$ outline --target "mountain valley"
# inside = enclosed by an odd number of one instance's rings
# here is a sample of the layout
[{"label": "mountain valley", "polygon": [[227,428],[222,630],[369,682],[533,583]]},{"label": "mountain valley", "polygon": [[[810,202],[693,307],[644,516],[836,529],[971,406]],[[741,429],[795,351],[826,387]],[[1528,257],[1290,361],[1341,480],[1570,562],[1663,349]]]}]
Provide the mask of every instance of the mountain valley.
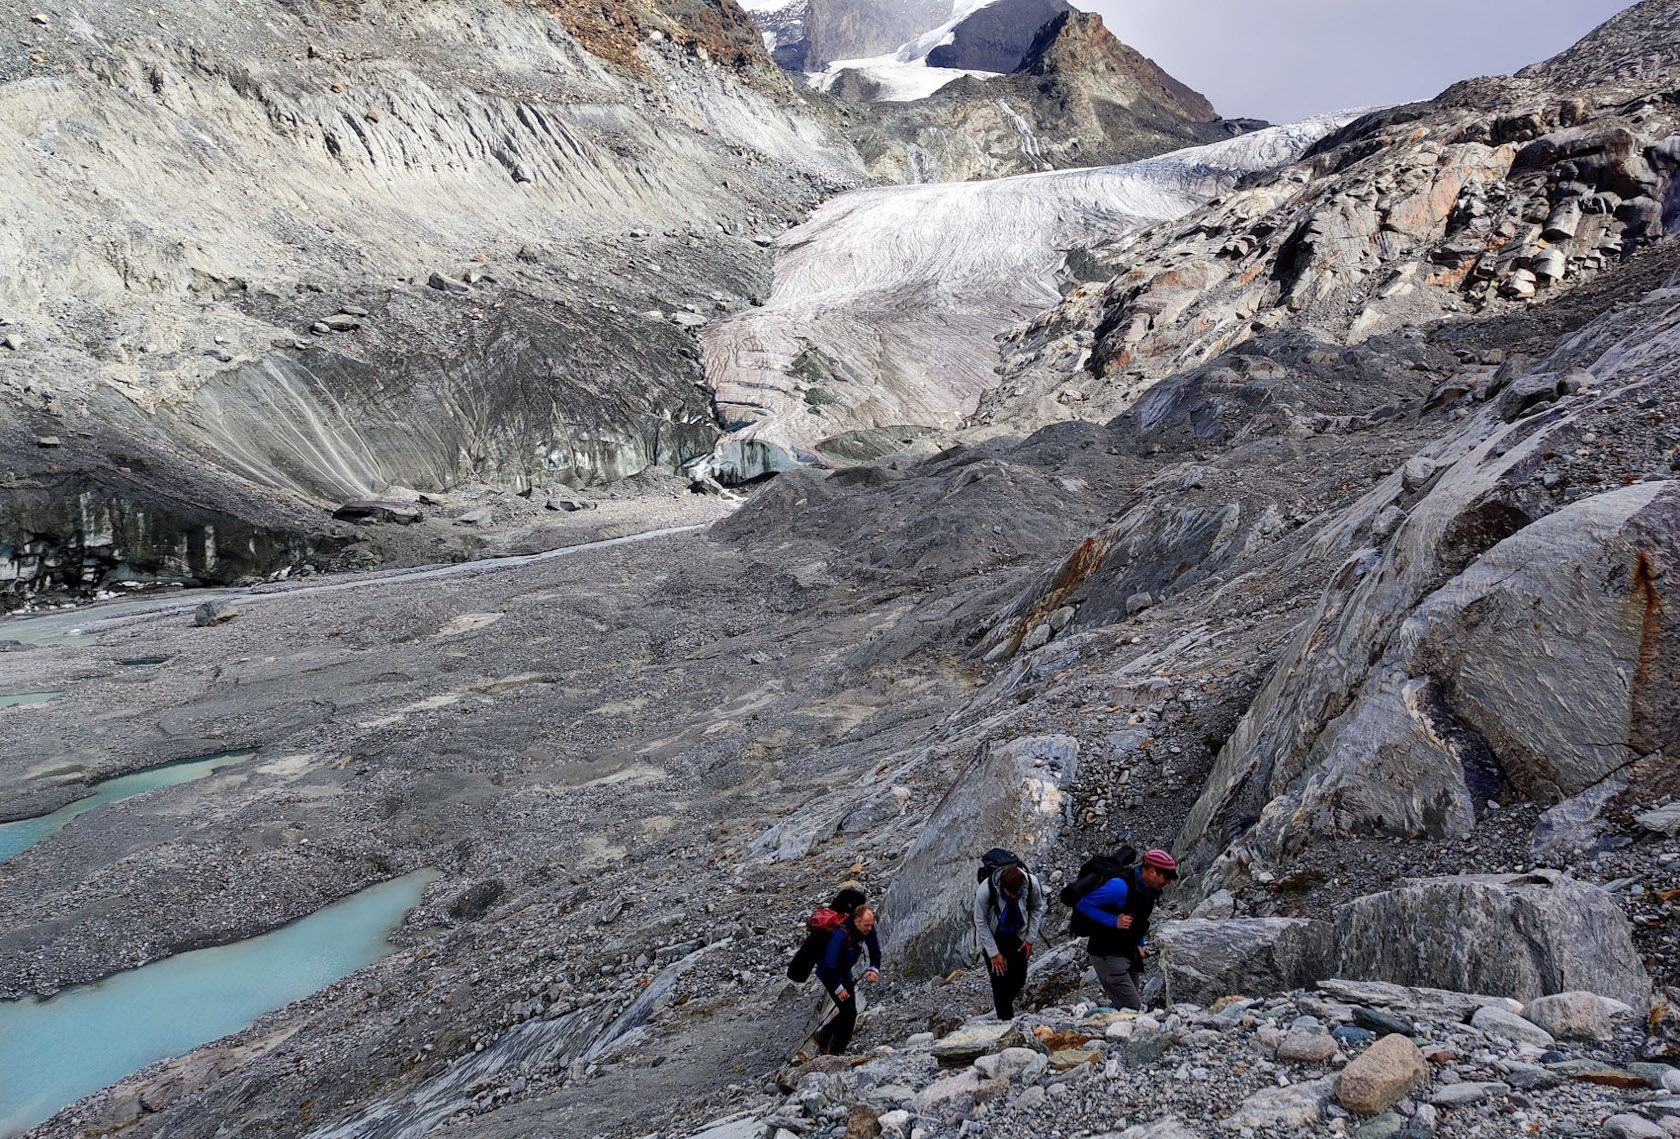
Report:
[{"label": "mountain valley", "polygon": [[[1641,0],[1556,57],[1404,106],[1335,111],[1295,125],[1227,118],[1089,15],[1057,2],[594,0],[125,5],[62,0],[0,33],[1,251],[16,269],[0,282],[0,694],[0,825],[51,816],[121,777],[197,759],[205,770],[102,804],[0,859],[0,1010],[68,1007],[113,976],[242,946],[399,879],[419,892],[377,961],[67,1104],[0,1100],[0,1135],[121,1137],[903,1139],[1059,1133],[1070,1137],[1672,1135],[1680,1107],[1680,468],[1680,2]],[[1182,873],[1157,910],[1146,1014],[1106,1008],[1057,901],[1015,1025],[993,1019],[968,914],[980,852],[1005,845],[1056,886],[1118,840],[1170,849]],[[783,973],[809,911],[851,881],[878,906],[886,958],[851,1057],[796,1062],[824,1000]]]}]

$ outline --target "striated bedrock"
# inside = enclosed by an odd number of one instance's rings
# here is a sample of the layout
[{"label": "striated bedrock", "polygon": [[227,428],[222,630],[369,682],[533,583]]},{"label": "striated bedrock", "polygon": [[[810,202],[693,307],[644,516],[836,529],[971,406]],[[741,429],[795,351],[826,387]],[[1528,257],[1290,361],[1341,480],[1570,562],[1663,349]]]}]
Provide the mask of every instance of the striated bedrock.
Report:
[{"label": "striated bedrock", "polygon": [[[1680,484],[1673,479],[1673,442],[1664,432],[1674,384],[1675,281],[1622,310],[1610,310],[1502,390],[1481,393],[1482,409],[1322,526],[1312,547],[1318,557],[1343,549],[1347,559],[1222,751],[1176,845],[1203,866],[1228,846],[1223,872],[1301,848],[1316,834],[1464,835],[1507,794],[1551,803],[1608,783],[1624,806],[1674,792],[1672,756],[1680,744],[1674,668],[1680,653],[1670,581],[1680,547]],[[1600,450],[1614,462],[1609,472],[1572,472]]]},{"label": "striated bedrock", "polygon": [[1110,245],[1157,219],[1181,215],[1234,185],[1242,175],[1292,161],[1346,118],[1328,116],[1121,166],[1031,175],[988,182],[865,190],[842,195],[781,239],[774,290],[765,306],[713,325],[703,335],[706,375],[728,436],[721,441],[712,468],[726,479],[740,480],[814,461],[821,441],[845,432],[900,424],[952,428],[973,412],[983,392],[995,384],[996,334],[1019,317],[1055,302],[1070,251]]},{"label": "striated bedrock", "polygon": [[[9,270],[0,284],[0,414],[18,443],[3,464],[26,483],[37,465],[53,466],[44,485],[73,485],[121,513],[145,512],[151,538],[121,552],[141,578],[197,521],[177,512],[173,484],[191,480],[211,502],[269,504],[245,520],[289,516],[289,533],[305,545],[340,503],[398,485],[424,491],[471,480],[517,490],[538,483],[592,484],[706,455],[718,431],[700,377],[694,327],[766,290],[770,257],[753,238],[780,231],[837,186],[855,183],[857,161],[785,86],[741,11],[729,0],[597,5],[568,2],[535,7],[473,2],[349,11],[303,4],[255,21],[237,11],[165,5],[143,20],[115,3],[33,26],[38,62],[0,82],[0,176],[14,207],[0,243]],[[88,543],[69,523],[45,528],[25,486],[0,488],[0,544],[73,550]],[[151,452],[146,468],[83,462],[75,446],[39,454],[36,440],[90,438]],[[243,574],[292,563],[255,555]],[[41,584],[73,584],[94,562]]]}]

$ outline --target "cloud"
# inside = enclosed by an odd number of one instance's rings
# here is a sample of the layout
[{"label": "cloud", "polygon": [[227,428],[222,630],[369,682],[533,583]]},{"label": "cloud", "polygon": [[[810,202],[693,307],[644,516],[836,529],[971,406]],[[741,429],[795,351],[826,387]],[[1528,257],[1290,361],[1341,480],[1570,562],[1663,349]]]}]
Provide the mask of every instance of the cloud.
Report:
[{"label": "cloud", "polygon": [[1221,114],[1290,121],[1328,110],[1430,98],[1461,79],[1510,72],[1559,52],[1630,3],[1624,0],[1133,0],[1073,0],[1080,7],[1100,13],[1116,35],[1156,61],[1173,76],[1206,94]]}]

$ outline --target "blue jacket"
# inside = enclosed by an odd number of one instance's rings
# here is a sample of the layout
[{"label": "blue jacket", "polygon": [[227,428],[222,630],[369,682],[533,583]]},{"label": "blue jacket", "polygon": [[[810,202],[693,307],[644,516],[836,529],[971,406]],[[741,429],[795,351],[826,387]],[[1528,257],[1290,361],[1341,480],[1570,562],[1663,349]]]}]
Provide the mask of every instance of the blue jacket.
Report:
[{"label": "blue jacket", "polygon": [[866,935],[860,934],[849,918],[831,934],[821,961],[816,968],[817,977],[831,994],[841,987],[851,989],[854,983],[851,973],[867,944],[871,968],[880,969],[880,947],[874,928]]},{"label": "blue jacket", "polygon": [[[1110,879],[1079,899],[1076,909],[1103,929],[1090,937],[1089,950],[1095,956],[1121,956],[1136,957],[1139,948],[1146,944],[1150,916],[1159,892],[1145,888],[1139,879],[1137,868],[1130,868],[1124,874]],[[1122,930],[1117,926],[1121,914],[1129,914],[1133,920],[1130,928]]]},{"label": "blue jacket", "polygon": [[1123,878],[1114,877],[1080,899],[1077,904],[1078,910],[1100,925],[1115,927],[1128,899],[1128,888]]}]

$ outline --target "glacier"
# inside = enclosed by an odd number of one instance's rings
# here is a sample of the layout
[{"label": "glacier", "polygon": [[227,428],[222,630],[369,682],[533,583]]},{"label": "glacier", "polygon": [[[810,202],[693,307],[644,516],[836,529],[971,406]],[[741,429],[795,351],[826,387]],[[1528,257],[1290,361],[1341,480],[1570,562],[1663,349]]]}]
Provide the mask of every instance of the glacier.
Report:
[{"label": "glacier", "polygon": [[1328,114],[1124,165],[1031,174],[991,181],[916,185],[854,191],[836,197],[779,238],[774,285],[765,305],[708,327],[702,336],[705,373],[727,433],[705,464],[720,482],[738,482],[804,465],[828,465],[818,444],[848,432],[903,425],[955,428],[995,382],[998,332],[1058,302],[1058,277],[1071,251],[1112,245],[1153,224],[1181,216],[1234,187],[1242,175],[1286,165],[1363,111]]}]

